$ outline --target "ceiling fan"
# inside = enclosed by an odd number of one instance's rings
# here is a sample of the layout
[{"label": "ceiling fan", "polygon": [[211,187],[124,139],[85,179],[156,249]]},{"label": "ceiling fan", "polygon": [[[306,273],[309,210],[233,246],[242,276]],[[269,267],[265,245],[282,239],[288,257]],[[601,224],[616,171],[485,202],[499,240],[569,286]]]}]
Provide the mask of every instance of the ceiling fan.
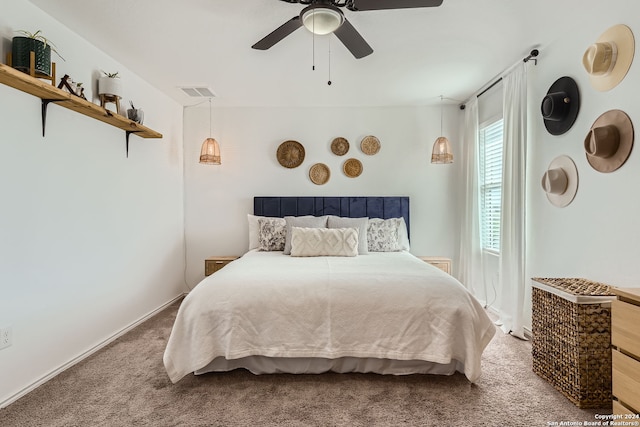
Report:
[{"label": "ceiling fan", "polygon": [[290,3],[299,3],[307,6],[296,16],[279,27],[251,47],[260,50],[267,50],[302,26],[306,28],[313,33],[319,35],[334,33],[350,52],[358,59],[370,54],[374,51],[346,18],[340,8],[346,7],[348,10],[356,12],[361,11],[391,9],[432,7],[440,6],[444,0],[280,0]]}]

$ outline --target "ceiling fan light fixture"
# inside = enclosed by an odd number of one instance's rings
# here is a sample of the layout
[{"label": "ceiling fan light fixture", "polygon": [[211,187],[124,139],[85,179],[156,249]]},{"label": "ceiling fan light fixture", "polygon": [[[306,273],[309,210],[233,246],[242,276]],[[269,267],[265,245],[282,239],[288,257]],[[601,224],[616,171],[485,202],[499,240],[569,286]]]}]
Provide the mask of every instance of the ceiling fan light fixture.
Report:
[{"label": "ceiling fan light fixture", "polygon": [[313,5],[304,9],[301,14],[303,25],[311,32],[317,35],[324,35],[332,33],[342,25],[344,21],[344,17],[340,10],[335,8],[323,5]]}]

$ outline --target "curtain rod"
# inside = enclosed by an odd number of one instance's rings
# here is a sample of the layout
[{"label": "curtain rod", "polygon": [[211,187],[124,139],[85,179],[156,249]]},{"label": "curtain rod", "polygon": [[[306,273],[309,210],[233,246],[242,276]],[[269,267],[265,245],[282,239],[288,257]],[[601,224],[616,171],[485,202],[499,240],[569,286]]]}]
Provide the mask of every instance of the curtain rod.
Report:
[{"label": "curtain rod", "polygon": [[[537,61],[536,57],[539,55],[539,50],[533,49],[528,56],[524,57],[522,61],[526,63],[531,60],[533,60],[535,65],[537,65]],[[476,98],[478,98],[488,91],[504,79],[500,77],[494,81],[486,88],[476,95]],[[465,110],[465,103],[459,106],[461,110]],[[504,74],[508,70],[513,67],[513,66],[506,69],[500,74]],[[519,62],[513,65],[516,66]]]}]

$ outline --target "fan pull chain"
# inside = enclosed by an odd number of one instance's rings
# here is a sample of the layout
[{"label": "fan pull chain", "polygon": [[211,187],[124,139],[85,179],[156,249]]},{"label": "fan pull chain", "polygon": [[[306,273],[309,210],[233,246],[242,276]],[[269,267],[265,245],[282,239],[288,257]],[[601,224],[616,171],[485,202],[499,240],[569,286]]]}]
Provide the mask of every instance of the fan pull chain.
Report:
[{"label": "fan pull chain", "polygon": [[327,84],[330,85],[332,84],[331,79],[331,38],[329,38],[329,49],[328,68],[328,72],[329,78]]},{"label": "fan pull chain", "polygon": [[312,25],[313,29],[312,34],[312,71],[315,71],[315,13],[312,17]]}]

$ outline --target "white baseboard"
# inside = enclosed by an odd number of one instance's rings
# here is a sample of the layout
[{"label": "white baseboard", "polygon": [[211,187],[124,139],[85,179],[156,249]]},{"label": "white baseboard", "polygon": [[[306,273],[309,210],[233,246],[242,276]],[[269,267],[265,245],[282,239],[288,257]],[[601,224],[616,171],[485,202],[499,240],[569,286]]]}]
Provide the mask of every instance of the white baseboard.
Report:
[{"label": "white baseboard", "polygon": [[53,378],[68,369],[95,353],[128,332],[154,316],[172,304],[185,296],[187,294],[181,294],[159,307],[153,310],[134,322],[115,333],[100,343],[77,356],[71,360],[50,372],[0,403],[0,409],[4,408],[27,394]]}]

